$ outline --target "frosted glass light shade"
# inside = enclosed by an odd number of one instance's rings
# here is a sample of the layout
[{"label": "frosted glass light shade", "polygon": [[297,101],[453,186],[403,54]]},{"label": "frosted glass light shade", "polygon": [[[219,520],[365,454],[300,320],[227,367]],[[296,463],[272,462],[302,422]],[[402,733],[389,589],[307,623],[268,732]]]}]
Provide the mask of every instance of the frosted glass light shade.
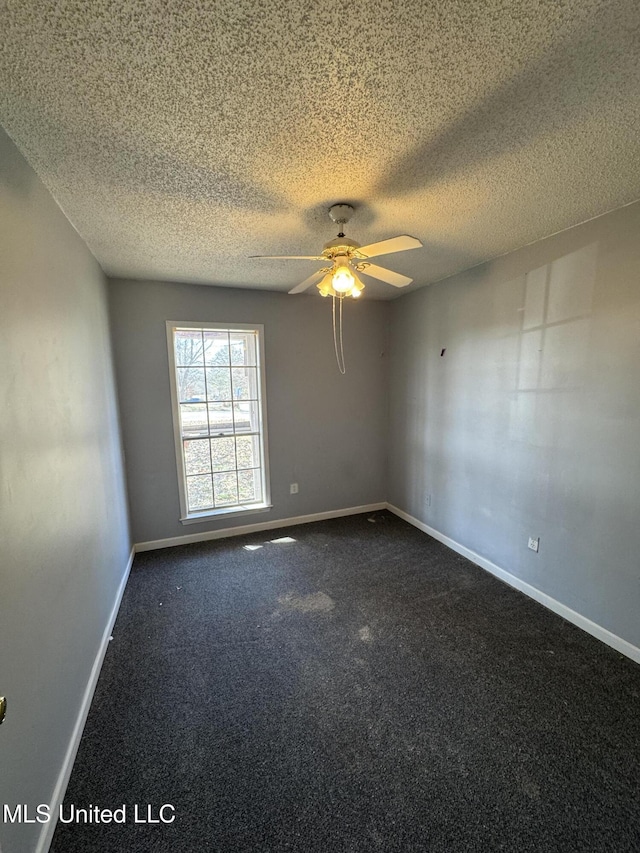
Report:
[{"label": "frosted glass light shade", "polygon": [[342,265],[337,267],[333,274],[332,281],[333,289],[338,293],[346,293],[352,290],[355,282],[355,279],[352,273],[346,265]]}]

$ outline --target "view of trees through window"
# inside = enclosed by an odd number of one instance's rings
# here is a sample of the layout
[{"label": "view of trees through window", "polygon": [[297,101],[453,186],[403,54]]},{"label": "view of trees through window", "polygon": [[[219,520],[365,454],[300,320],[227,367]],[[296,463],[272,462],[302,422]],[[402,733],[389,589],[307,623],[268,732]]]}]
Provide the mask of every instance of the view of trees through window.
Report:
[{"label": "view of trees through window", "polygon": [[176,328],[173,335],[177,398],[188,513],[217,508],[248,505],[262,502],[264,498],[258,332],[254,330]]}]

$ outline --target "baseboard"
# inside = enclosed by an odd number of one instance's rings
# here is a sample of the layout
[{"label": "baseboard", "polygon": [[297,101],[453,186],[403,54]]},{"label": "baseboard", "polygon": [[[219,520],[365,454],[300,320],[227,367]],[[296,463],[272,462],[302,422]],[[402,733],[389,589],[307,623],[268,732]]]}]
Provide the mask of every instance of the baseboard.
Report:
[{"label": "baseboard", "polygon": [[81,705],[58,779],[53,792],[50,807],[51,820],[44,824],[34,853],[47,853],[51,844],[56,827],[60,806],[63,801],[95,690],[124,592],[135,555],[135,549],[132,548],[127,565],[119,586],[110,615],[99,646],[85,690]]},{"label": "baseboard", "polygon": [[445,545],[514,588],[520,591],[570,622],[634,661],[640,664],[640,649],[560,602],[533,586],[503,569],[487,559],[391,504],[387,503],[387,509],[391,512]]},{"label": "baseboard", "polygon": [[371,504],[282,519],[270,520],[251,524],[194,534],[188,534],[169,538],[138,543],[134,546],[136,553],[145,551],[194,543],[274,529],[369,512],[379,511],[388,508],[385,502]]}]

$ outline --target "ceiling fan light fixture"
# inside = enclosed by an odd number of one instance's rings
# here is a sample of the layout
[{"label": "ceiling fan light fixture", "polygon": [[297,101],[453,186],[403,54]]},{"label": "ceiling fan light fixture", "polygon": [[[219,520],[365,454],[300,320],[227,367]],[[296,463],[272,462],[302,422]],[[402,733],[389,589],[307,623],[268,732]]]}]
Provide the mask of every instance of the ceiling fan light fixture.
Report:
[{"label": "ceiling fan light fixture", "polygon": [[337,263],[332,276],[332,285],[337,294],[347,294],[353,289],[355,281],[355,277],[349,268],[348,263]]},{"label": "ceiling fan light fixture", "polygon": [[330,276],[326,276],[317,286],[321,296],[326,297],[330,295],[335,294],[331,285],[331,280]]},{"label": "ceiling fan light fixture", "polygon": [[360,279],[350,268],[347,262],[337,262],[333,270],[326,275],[316,286],[321,296],[325,297],[330,296],[340,299],[351,296],[355,298],[359,297],[364,289],[364,285]]},{"label": "ceiling fan light fixture", "polygon": [[351,292],[351,296],[355,298],[359,297],[364,289],[365,285],[363,283],[358,277],[359,276],[354,275],[354,283],[353,288]]}]

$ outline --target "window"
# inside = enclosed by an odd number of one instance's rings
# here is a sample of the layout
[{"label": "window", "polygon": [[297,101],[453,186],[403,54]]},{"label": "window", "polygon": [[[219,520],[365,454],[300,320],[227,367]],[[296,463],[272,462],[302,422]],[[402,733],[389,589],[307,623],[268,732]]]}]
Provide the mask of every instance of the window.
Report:
[{"label": "window", "polygon": [[174,424],[182,522],[196,521],[217,515],[261,510],[270,507],[266,448],[266,422],[264,400],[263,330],[261,326],[211,325],[168,322],[167,327]]}]

